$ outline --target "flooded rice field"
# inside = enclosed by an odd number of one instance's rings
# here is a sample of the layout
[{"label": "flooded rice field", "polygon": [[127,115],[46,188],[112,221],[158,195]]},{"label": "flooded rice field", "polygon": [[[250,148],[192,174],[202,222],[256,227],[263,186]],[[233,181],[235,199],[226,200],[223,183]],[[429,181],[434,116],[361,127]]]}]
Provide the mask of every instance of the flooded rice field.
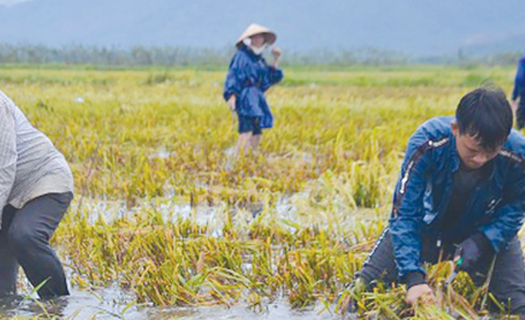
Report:
[{"label": "flooded rice field", "polygon": [[[137,303],[135,295],[117,284],[103,287],[80,288],[76,285],[70,283],[71,295],[54,300],[44,301],[39,300],[36,294],[29,291],[30,284],[21,276],[21,288],[25,295],[0,299],[0,317],[36,317],[78,319],[140,319],[227,320],[292,319],[317,320],[342,319],[333,312],[333,304],[328,309],[321,301],[299,309],[291,307],[284,297],[269,301],[256,307],[240,302],[228,306],[216,305],[194,307],[174,306],[160,306],[150,303]],[[257,219],[266,219],[261,214],[263,210],[263,204],[257,204],[242,208],[231,209],[225,204],[221,206],[207,206],[201,205],[194,207],[187,203],[167,198],[159,198],[137,203],[133,208],[128,209],[125,201],[107,201],[88,199],[82,199],[83,209],[88,213],[89,224],[96,224],[102,221],[109,223],[139,214],[149,209],[153,209],[167,221],[174,223],[189,219],[206,228],[210,237],[223,238],[222,230],[229,215],[248,224]],[[304,200],[309,196],[307,192],[278,200],[274,208],[274,213],[282,219],[299,222],[296,204]],[[72,261],[65,260],[65,267],[68,279],[75,278],[75,271],[71,266]],[[305,221],[301,221],[302,225],[317,224],[319,220],[308,217]],[[244,262],[243,270],[251,270],[253,265]],[[345,224],[353,223],[355,217],[349,216]],[[293,230],[293,226],[287,225],[288,229]]]},{"label": "flooded rice field", "polygon": [[220,306],[200,307],[161,307],[135,304],[132,296],[128,295],[116,288],[107,288],[91,292],[73,290],[71,296],[60,298],[52,302],[38,302],[34,300],[20,297],[7,299],[0,299],[0,317],[33,317],[37,316],[50,318],[57,317],[63,319],[103,319],[150,320],[165,319],[190,320],[248,320],[281,319],[324,320],[340,319],[342,318],[324,309],[324,306],[320,305],[301,311],[292,310],[285,301],[278,301],[268,305],[264,310],[252,311],[245,305],[238,305],[228,308]]}]

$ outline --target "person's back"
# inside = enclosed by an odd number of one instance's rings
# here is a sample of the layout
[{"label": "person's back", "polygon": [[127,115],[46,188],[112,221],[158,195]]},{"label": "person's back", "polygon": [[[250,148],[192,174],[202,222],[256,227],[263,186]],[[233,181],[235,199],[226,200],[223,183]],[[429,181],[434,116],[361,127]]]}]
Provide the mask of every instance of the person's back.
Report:
[{"label": "person's back", "polygon": [[57,150],[46,136],[31,125],[26,117],[10,98],[0,91],[0,208],[1,212],[0,239],[0,297],[16,294],[18,270],[20,265],[34,287],[41,285],[38,290],[39,295],[46,298],[69,294],[65,275],[61,263],[50,245],[49,241],[66,211],[73,197],[74,186],[72,173],[63,155]]},{"label": "person's back", "polygon": [[32,126],[26,117],[13,101],[2,92],[0,90],[0,108],[4,109],[2,113],[13,117],[14,132],[16,141],[16,173],[7,202],[16,207],[22,207],[28,200],[33,199],[45,193],[54,192],[65,192],[74,190],[73,179],[70,169],[64,157],[54,146],[48,137]]}]

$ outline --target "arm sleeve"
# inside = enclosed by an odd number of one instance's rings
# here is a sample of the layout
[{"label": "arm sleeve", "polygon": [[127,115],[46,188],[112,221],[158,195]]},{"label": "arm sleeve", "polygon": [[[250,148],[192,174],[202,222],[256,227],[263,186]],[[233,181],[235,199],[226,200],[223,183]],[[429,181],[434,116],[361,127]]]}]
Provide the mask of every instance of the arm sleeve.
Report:
[{"label": "arm sleeve", "polygon": [[281,81],[282,80],[284,75],[283,74],[282,70],[272,67],[274,66],[269,66],[268,69],[268,73],[269,81],[272,85],[277,83]]},{"label": "arm sleeve", "polygon": [[3,100],[0,104],[0,210],[7,204],[7,200],[15,180],[17,156],[15,120],[13,115],[8,108],[6,104]]},{"label": "arm sleeve", "polygon": [[226,79],[224,86],[223,97],[227,102],[232,95],[239,97],[243,89],[246,84],[247,76],[245,70],[247,66],[246,62],[243,56],[243,53],[238,51],[235,55],[230,64]]},{"label": "arm sleeve", "polygon": [[487,225],[481,227],[481,230],[491,244],[493,249],[498,252],[516,235],[522,226],[525,214],[525,164],[522,160],[522,163],[514,163],[509,174],[509,181],[505,186],[503,190],[503,205],[496,210],[494,219]]},{"label": "arm sleeve", "polygon": [[516,77],[515,78],[514,89],[512,95],[512,100],[516,100],[520,96],[521,96],[523,89],[525,77],[525,58],[522,58],[519,63],[517,69]]},{"label": "arm sleeve", "polygon": [[399,271],[399,277],[403,280],[408,273],[418,272],[424,275],[425,272],[421,265],[421,230],[423,218],[423,197],[427,184],[429,168],[431,163],[432,150],[432,142],[425,137],[421,132],[416,132],[410,139],[401,173],[401,177],[397,184],[394,196],[392,216],[390,220],[390,231],[392,236],[393,248]]},{"label": "arm sleeve", "polygon": [[283,74],[282,70],[275,68],[272,66],[268,66],[267,69],[265,76],[263,87],[263,91],[267,91],[271,86],[279,82],[283,79]]}]

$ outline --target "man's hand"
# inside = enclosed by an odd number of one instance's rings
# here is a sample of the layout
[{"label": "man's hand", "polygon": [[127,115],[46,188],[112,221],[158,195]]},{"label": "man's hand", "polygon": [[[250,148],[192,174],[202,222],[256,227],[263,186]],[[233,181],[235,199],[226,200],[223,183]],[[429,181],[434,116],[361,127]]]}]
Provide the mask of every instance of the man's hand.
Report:
[{"label": "man's hand", "polygon": [[482,233],[476,233],[465,240],[459,244],[454,255],[454,260],[459,270],[470,270],[480,258],[484,250],[490,250],[490,244]]},{"label": "man's hand", "polygon": [[271,52],[274,58],[276,59],[280,59],[282,53],[281,49],[275,46],[273,47]]},{"label": "man's hand", "polygon": [[354,311],[353,309],[353,305],[352,305],[354,302],[350,294],[346,295],[342,294],[338,297],[337,303],[339,306],[339,310],[341,314],[341,315],[345,315]]},{"label": "man's hand", "polygon": [[427,284],[421,284],[410,287],[406,295],[405,300],[408,303],[412,306],[414,306],[420,298],[422,303],[429,304],[435,304],[436,300],[432,290]]},{"label": "man's hand", "polygon": [[511,108],[514,114],[516,114],[517,110],[517,100],[511,100],[510,102]]},{"label": "man's hand", "polygon": [[276,68],[277,68],[281,57],[282,53],[281,49],[275,46],[274,46],[271,51],[274,58],[273,67]]},{"label": "man's hand", "polygon": [[236,103],[236,97],[237,96],[233,95],[228,99],[227,103],[229,108],[231,112],[233,112],[235,111]]}]

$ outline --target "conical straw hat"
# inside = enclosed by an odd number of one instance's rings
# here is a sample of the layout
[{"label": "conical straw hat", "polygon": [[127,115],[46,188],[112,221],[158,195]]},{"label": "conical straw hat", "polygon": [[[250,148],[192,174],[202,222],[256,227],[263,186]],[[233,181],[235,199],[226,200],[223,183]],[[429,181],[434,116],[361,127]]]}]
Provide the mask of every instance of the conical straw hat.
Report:
[{"label": "conical straw hat", "polygon": [[241,47],[243,40],[247,38],[258,34],[262,34],[265,38],[265,42],[270,45],[274,43],[276,40],[276,34],[268,28],[261,26],[257,24],[251,24],[242,34],[239,38],[236,43],[236,47],[239,48]]}]

